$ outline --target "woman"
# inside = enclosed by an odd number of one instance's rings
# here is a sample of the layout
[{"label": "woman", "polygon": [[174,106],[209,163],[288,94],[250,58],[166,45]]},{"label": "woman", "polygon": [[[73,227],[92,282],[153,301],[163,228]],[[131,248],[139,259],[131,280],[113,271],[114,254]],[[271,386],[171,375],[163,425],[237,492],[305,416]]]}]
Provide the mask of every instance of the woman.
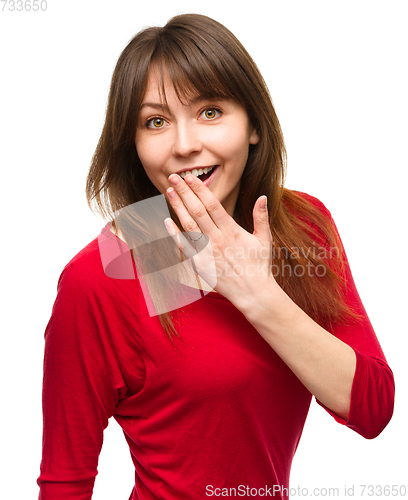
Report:
[{"label": "woman", "polygon": [[164,28],[149,28],[136,35],[121,54],[113,75],[105,124],[88,177],[87,195],[111,221],[94,240],[69,262],[60,276],[57,298],[46,331],[43,404],[44,414],[44,443],[40,478],[40,498],[91,498],[104,429],[112,415],[123,428],[136,470],[136,481],[130,499],[197,499],[215,495],[287,498],[291,464],[313,396],[334,419],[370,439],[378,435],[392,418],[395,381],[356,290],[342,245],[330,213],[315,197],[284,189],[285,150],[281,130],[263,79],[248,53],[226,28],[205,16],[184,15],[173,18]]}]

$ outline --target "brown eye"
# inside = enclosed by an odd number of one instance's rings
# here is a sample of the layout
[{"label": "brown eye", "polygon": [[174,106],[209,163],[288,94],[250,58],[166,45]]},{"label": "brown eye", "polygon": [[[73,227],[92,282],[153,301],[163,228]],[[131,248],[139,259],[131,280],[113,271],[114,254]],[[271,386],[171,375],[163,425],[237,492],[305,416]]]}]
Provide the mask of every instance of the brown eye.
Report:
[{"label": "brown eye", "polygon": [[159,128],[163,126],[164,122],[163,119],[159,118],[157,118],[153,120],[153,123],[155,128]]},{"label": "brown eye", "polygon": [[218,117],[218,114],[221,112],[216,109],[212,108],[210,108],[206,110],[205,109],[204,114],[205,118],[211,120]]},{"label": "brown eye", "polygon": [[157,117],[148,121],[147,124],[148,128],[161,128],[163,127],[165,122],[164,121],[162,118]]}]

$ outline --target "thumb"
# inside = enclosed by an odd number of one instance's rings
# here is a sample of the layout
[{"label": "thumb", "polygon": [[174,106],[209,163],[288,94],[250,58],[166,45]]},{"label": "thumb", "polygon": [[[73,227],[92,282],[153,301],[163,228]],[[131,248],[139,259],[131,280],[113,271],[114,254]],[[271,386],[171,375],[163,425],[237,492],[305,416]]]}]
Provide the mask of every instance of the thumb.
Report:
[{"label": "thumb", "polygon": [[270,229],[268,208],[267,207],[267,197],[263,195],[256,200],[253,211],[254,230],[253,235],[257,237],[263,244],[270,243],[272,240],[272,235]]}]

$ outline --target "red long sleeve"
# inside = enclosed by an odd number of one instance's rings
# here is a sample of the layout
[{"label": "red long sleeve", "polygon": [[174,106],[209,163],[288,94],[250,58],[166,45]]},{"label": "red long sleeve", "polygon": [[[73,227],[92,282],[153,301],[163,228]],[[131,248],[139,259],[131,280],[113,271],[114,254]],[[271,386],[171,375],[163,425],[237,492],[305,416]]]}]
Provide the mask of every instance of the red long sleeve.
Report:
[{"label": "red long sleeve", "polygon": [[[135,468],[135,485],[130,499],[151,500],[205,499],[216,488],[235,488],[245,485],[258,489],[277,485],[288,488],[290,468],[301,435],[312,397],[310,393],[238,310],[225,297],[213,292],[182,308],[178,330],[181,338],[171,343],[163,330],[157,317],[150,317],[138,279],[131,279],[125,268],[129,263],[128,248],[105,227],[98,238],[115,247],[112,254],[123,260],[123,280],[106,277],[96,238],[67,264],[59,280],[57,295],[45,335],[43,398],[44,426],[41,473],[37,481],[40,487],[39,500],[91,500],[104,431],[112,415],[123,429]],[[345,421],[327,410],[338,421],[366,437],[374,437],[383,429],[392,415],[394,388],[393,377],[362,305],[348,269],[347,301],[354,303],[363,316],[363,322],[338,325],[332,333],[351,346],[357,354],[357,367],[353,385],[349,419]],[[285,494],[275,491],[274,498],[285,498]],[[187,292],[197,293],[185,286]]]},{"label": "red long sleeve", "polygon": [[[346,289],[345,300],[348,306],[361,316],[361,321],[350,321],[346,324],[337,324],[331,331],[335,336],[352,347],[355,351],[357,363],[352,389],[350,410],[348,419],[345,420],[332,412],[319,401],[316,401],[340,423],[349,427],[367,439],[378,437],[393,415],[395,388],[393,374],[387,362],[356,288],[348,261],[345,256],[346,265],[345,270]],[[328,209],[317,199],[304,193],[300,193],[322,211],[330,221],[339,236],[338,230]]]},{"label": "red long sleeve", "polygon": [[123,342],[119,335],[114,341],[111,336],[126,326],[115,308],[115,301],[109,300],[109,293],[115,294],[109,279],[100,274],[101,281],[94,283],[93,261],[87,259],[89,246],[80,253],[86,264],[75,258],[66,266],[59,279],[57,296],[45,334],[44,376],[43,383],[43,447],[42,472],[38,481],[41,487],[39,499],[50,500],[75,499],[88,500],[92,493],[99,455],[102,445],[103,433],[126,386],[115,356],[115,342]]}]

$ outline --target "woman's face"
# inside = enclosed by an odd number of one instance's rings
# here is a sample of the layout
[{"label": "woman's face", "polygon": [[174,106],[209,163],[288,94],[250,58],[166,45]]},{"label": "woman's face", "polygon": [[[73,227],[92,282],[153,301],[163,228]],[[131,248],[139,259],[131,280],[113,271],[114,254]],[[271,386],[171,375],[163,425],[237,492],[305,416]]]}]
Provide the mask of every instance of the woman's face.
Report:
[{"label": "woman's face", "polygon": [[157,72],[150,71],[147,88],[140,110],[135,141],[139,158],[150,180],[159,191],[164,194],[167,188],[171,186],[168,180],[169,174],[189,171],[196,175],[202,172],[198,169],[213,168],[212,172],[204,175],[204,182],[222,204],[229,214],[233,214],[239,191],[241,177],[247,161],[249,150],[249,145],[258,143],[259,139],[257,132],[250,123],[245,109],[236,101],[216,100],[209,100],[198,97],[191,99],[187,105],[183,105],[178,98],[170,78],[165,76],[165,90],[168,107],[163,104],[160,94],[160,80]]}]

